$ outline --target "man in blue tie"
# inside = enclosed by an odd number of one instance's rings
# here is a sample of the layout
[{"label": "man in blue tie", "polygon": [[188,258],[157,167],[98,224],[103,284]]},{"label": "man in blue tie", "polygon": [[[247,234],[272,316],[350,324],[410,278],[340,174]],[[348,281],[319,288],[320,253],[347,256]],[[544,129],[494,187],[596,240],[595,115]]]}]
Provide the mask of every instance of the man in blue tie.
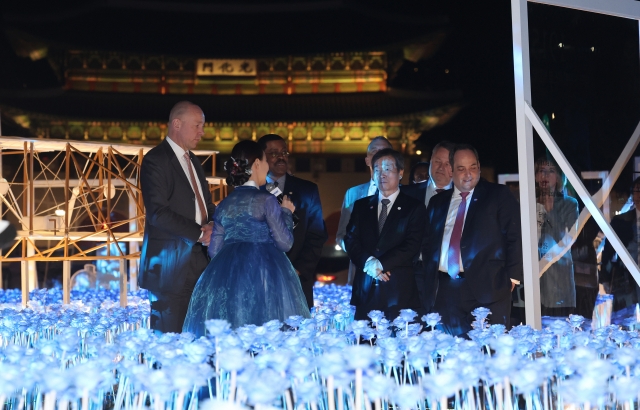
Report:
[{"label": "man in blue tie", "polygon": [[422,252],[429,289],[437,294],[429,299],[435,301],[431,310],[442,315],[442,329],[453,335],[464,335],[470,330],[473,319],[471,312],[478,307],[485,307],[493,311],[488,321],[509,326],[511,303],[511,292],[514,286],[522,280],[523,272],[519,205],[506,186],[492,183],[480,178],[480,164],[477,152],[471,145],[458,144],[451,151],[450,156],[453,172],[453,188],[431,198],[427,211],[427,232]]}]

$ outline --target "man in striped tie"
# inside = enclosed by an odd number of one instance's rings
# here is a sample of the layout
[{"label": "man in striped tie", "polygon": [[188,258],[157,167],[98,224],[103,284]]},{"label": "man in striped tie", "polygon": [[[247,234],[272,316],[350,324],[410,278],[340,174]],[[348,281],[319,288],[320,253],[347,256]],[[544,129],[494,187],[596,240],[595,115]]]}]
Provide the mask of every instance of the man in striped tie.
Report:
[{"label": "man in striped tie", "polygon": [[357,268],[353,284],[351,304],[356,306],[355,319],[360,320],[365,319],[371,310],[381,310],[389,320],[395,319],[401,309],[419,309],[420,303],[414,279],[412,262],[419,252],[425,230],[426,210],[425,203],[399,191],[399,184],[404,172],[404,160],[401,154],[391,149],[384,149],[377,152],[372,159],[374,177],[379,193],[357,200],[354,204],[344,240],[347,252],[351,260]]}]

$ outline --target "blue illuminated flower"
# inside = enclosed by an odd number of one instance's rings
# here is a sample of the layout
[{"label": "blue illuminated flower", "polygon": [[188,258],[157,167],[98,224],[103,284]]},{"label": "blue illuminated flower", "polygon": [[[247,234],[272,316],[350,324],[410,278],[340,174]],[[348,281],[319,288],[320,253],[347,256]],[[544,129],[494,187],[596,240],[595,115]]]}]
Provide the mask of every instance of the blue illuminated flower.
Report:
[{"label": "blue illuminated flower", "polygon": [[440,314],[436,313],[429,313],[429,314],[422,316],[422,320],[429,326],[430,326],[433,330],[437,324],[439,324],[442,318],[441,318]]}]

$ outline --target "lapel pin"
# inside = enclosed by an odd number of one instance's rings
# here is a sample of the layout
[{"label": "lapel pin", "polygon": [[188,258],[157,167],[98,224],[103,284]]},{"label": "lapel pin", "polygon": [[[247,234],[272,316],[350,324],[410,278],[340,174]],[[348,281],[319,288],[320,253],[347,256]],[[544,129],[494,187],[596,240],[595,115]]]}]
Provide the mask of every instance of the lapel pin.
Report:
[{"label": "lapel pin", "polygon": [[370,209],[373,209],[373,206],[371,206]]},{"label": "lapel pin", "polygon": [[401,207],[396,208],[399,210],[401,210]]},{"label": "lapel pin", "polygon": [[477,198],[474,198],[474,202],[477,201]]}]

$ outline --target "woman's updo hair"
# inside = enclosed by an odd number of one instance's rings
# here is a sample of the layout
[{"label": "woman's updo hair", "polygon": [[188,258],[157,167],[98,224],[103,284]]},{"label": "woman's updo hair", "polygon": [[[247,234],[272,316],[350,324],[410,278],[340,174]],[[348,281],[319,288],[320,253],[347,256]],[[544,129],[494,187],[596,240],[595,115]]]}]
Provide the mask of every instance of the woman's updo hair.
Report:
[{"label": "woman's updo hair", "polygon": [[227,172],[228,175],[226,179],[227,184],[235,187],[242,185],[248,181],[252,172],[252,166],[256,159],[263,160],[264,152],[260,145],[257,142],[249,140],[245,140],[236,144],[233,149],[231,154],[231,158],[224,163],[224,168]]}]

